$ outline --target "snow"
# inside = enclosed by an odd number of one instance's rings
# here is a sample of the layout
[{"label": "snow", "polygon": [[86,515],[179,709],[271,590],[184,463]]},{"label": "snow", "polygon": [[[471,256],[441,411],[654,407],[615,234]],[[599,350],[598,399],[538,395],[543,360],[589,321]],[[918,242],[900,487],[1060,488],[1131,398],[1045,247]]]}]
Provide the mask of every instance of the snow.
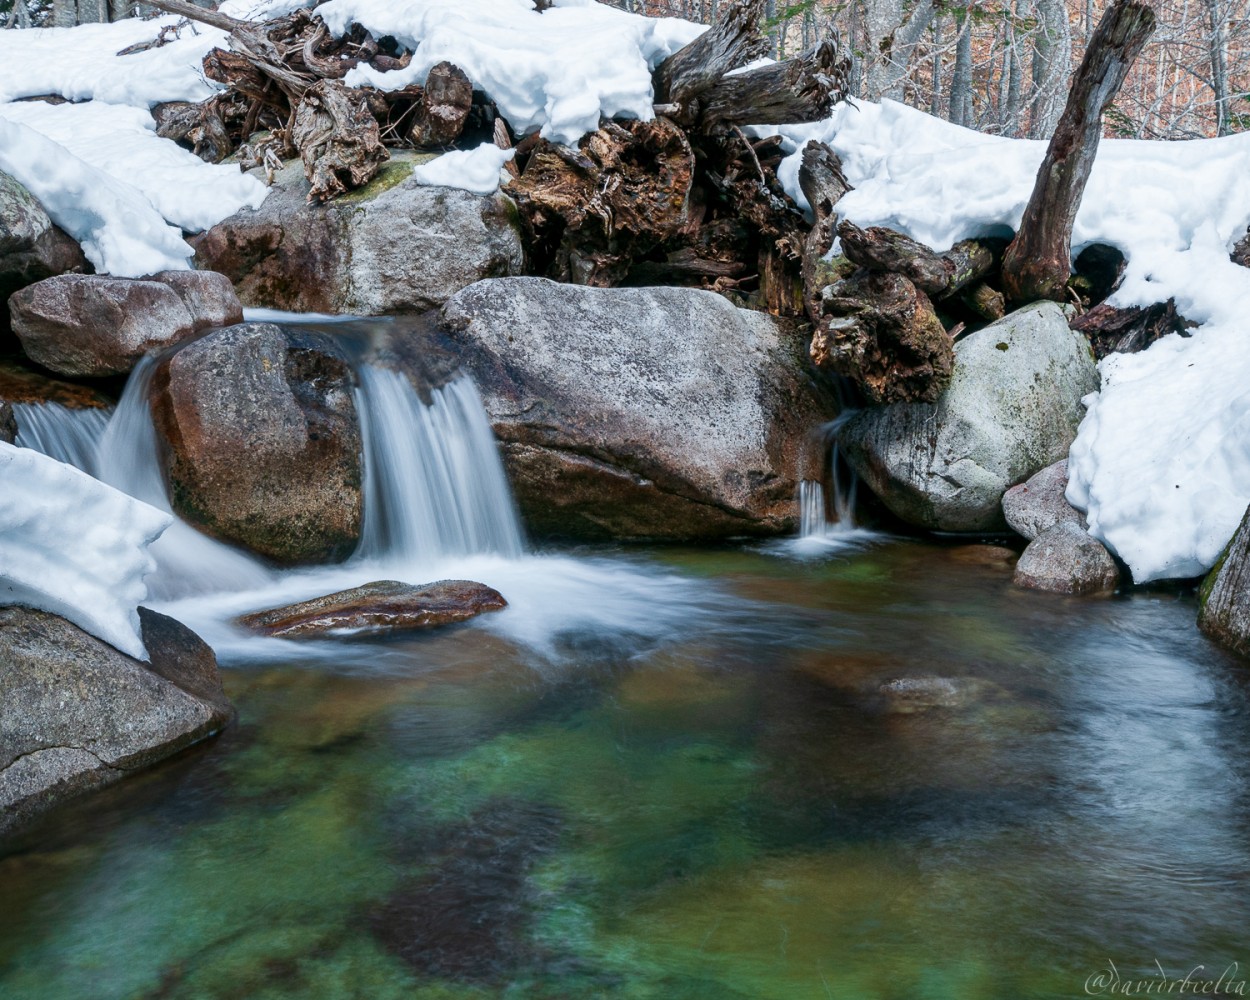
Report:
[{"label": "snow", "polygon": [[[1123,140],[1103,140],[1073,229],[1073,253],[1094,242],[1117,246],[1128,258],[1123,283],[1110,302],[1120,306],[1147,305],[1174,298],[1180,313],[1202,326],[1191,337],[1169,336],[1140,354],[1111,356],[1101,364],[1102,390],[1087,399],[1088,411],[1071,450],[1069,500],[1087,512],[1091,532],[1127,563],[1136,582],[1198,575],[1213,565],[1250,503],[1250,271],[1229,261],[1229,250],[1250,224],[1250,133],[1225,138],[1171,143]],[[880,225],[898,229],[939,250],[972,236],[1009,235],[1020,223],[1046,143],[982,135],[895,103],[844,102],[827,122],[755,131],[785,134],[791,149],[778,174],[788,193],[807,208],[796,183],[802,145],[811,137],[828,143],[840,156],[853,190],[838,203],[839,213],[861,226]]]},{"label": "snow", "polygon": [[[136,19],[66,28],[0,32],[0,168],[18,179],[39,199],[55,222],[82,243],[85,254],[99,272],[132,277],[169,269],[187,269],[192,252],[181,232],[205,230],[245,206],[258,208],[268,191],[258,179],[242,174],[236,166],[207,164],[171,141],[157,137],[149,105],[172,100],[202,101],[216,91],[203,77],[200,64],[206,50],[225,43],[225,33],[217,29],[183,26],[179,38],[158,48],[120,57],[116,53],[127,46],[152,39],[177,18],[146,21]],[[16,102],[17,97],[53,93],[84,103],[53,105],[42,102]]]},{"label": "snow", "polygon": [[420,165],[412,171],[419,185],[442,186],[459,188],[483,196],[493,194],[499,187],[504,164],[512,160],[515,155],[515,149],[503,150],[488,141],[471,150],[448,152],[429,162]]},{"label": "snow", "polygon": [[70,28],[42,28],[0,32],[0,104],[31,96],[55,94],[73,101],[95,100],[146,107],[165,101],[202,101],[213,95],[217,89],[203,77],[202,57],[213,47],[225,46],[226,32],[205,25],[184,26],[176,39],[160,47],[123,56],[117,54],[125,48],[155,39],[164,28],[179,24],[178,17],[163,17],[153,20],[128,19],[106,24],[86,24]]},{"label": "snow", "polygon": [[677,18],[654,19],[631,14],[588,0],[562,0],[557,7],[538,13],[530,0],[332,0],[316,9],[333,32],[342,35],[359,22],[379,37],[389,35],[416,51],[408,68],[383,73],[363,65],[346,75],[348,85],[371,84],[387,91],[424,81],[431,68],[444,60],[455,63],[493,100],[516,133],[539,131],[546,138],[569,145],[598,128],[600,117],[653,118],[652,68],[707,29]]},{"label": "snow", "polygon": [[146,549],[172,521],[171,517],[102,483],[74,468],[31,450],[0,443],[0,478],[5,483],[0,495],[0,603],[25,605],[59,615],[134,658],[148,659],[141,637],[137,606],[148,597],[144,577],[155,565]]},{"label": "snow", "polygon": [[138,276],[164,270],[187,269],[192,251],[181,236],[137,189],[94,168],[36,130],[3,117],[9,106],[0,106],[0,169],[24,184],[43,206],[55,223],[80,242],[86,256],[98,272],[126,276]]}]

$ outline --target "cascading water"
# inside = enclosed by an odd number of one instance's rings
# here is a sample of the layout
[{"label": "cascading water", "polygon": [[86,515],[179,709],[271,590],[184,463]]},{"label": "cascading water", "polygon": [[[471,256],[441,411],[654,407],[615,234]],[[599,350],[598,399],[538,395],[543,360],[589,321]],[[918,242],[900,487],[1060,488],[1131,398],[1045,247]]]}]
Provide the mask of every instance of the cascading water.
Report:
[{"label": "cascading water", "polygon": [[37,451],[94,475],[99,443],[110,420],[112,410],[100,408],[71,409],[57,403],[38,403],[14,404],[13,409],[18,431],[15,444]]},{"label": "cascading water", "polygon": [[521,528],[492,431],[477,389],[464,375],[431,392],[431,403],[424,404],[406,376],[390,370],[361,364],[356,399],[365,452],[365,506],[363,532],[356,556],[360,560],[426,563],[448,557],[488,554],[517,558],[524,552]]}]

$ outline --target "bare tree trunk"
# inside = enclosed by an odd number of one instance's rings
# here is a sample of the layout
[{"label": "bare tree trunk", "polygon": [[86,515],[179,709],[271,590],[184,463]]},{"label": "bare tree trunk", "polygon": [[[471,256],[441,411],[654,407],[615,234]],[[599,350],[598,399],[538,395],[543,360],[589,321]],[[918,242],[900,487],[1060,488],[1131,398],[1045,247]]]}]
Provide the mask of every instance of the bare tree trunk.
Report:
[{"label": "bare tree trunk", "polygon": [[1039,299],[1064,300],[1071,267],[1071,231],[1100,140],[1102,115],[1115,99],[1132,63],[1156,26],[1152,9],[1138,0],[1118,0],[1103,16],[1074,79],[1068,101],[1042,163],[1018,233],[1004,256],[1002,274],[1004,290],[1011,301],[1020,305]]},{"label": "bare tree trunk", "polygon": [[935,15],[932,27],[932,44],[933,48],[932,63],[932,87],[930,105],[930,114],[939,118],[941,114],[943,87],[942,89],[942,34],[943,20],[940,12]]},{"label": "bare tree trunk", "polygon": [[971,6],[965,10],[956,44],[956,57],[950,90],[949,113],[949,120],[955,124],[970,127],[972,123],[972,102],[971,98],[972,80]]},{"label": "bare tree trunk", "polygon": [[1037,0],[1036,9],[1041,24],[1034,50],[1033,79],[1036,93],[1030,133],[1031,138],[1048,138],[1052,133],[1063,110],[1063,92],[1071,70],[1071,37],[1066,0]]},{"label": "bare tree trunk", "polygon": [[1222,136],[1230,134],[1227,35],[1227,19],[1223,0],[1205,0],[1210,30],[1209,40],[1212,87],[1214,91],[1217,135]]}]

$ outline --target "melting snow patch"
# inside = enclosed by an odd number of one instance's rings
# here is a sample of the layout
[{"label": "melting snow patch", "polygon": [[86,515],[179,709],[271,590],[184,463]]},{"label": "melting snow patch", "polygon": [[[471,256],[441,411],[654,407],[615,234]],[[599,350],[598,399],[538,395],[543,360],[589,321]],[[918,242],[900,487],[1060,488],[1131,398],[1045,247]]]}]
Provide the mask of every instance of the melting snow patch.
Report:
[{"label": "melting snow patch", "polygon": [[417,166],[413,172],[418,184],[459,188],[483,196],[493,194],[499,188],[503,166],[515,156],[515,149],[503,150],[488,141],[472,150],[448,152],[429,162]]}]

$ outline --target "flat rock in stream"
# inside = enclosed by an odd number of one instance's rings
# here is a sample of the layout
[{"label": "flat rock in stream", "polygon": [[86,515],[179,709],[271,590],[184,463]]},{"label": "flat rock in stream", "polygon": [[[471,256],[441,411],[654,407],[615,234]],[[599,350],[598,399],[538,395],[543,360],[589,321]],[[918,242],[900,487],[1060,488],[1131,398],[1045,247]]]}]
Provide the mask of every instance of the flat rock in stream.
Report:
[{"label": "flat rock in stream", "polygon": [[486,611],[498,610],[507,606],[507,601],[494,589],[473,581],[445,580],[418,586],[395,581],[380,581],[295,604],[253,613],[239,618],[238,623],[251,630],[270,637],[293,639],[307,639],[360,633],[385,634],[429,628],[464,621]]}]

